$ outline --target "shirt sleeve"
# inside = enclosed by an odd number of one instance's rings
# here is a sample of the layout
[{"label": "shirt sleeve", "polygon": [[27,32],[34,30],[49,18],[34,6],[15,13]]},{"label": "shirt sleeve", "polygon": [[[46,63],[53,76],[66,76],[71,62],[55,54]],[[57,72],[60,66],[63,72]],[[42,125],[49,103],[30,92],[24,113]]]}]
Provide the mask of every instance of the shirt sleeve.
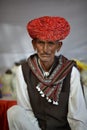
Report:
[{"label": "shirt sleeve", "polygon": [[87,111],[85,99],[83,93],[81,84],[80,79],[80,74],[78,70],[74,67],[73,67],[71,75],[70,86],[70,92],[69,99],[68,110],[68,114],[67,118],[70,126],[71,128],[71,130],[87,130]]},{"label": "shirt sleeve", "polygon": [[32,112],[32,108],[31,107],[29,98],[27,90],[27,84],[26,84],[23,76],[21,64],[16,70],[16,82],[17,82],[16,86],[17,100],[18,105],[19,105],[28,110],[31,110]]}]

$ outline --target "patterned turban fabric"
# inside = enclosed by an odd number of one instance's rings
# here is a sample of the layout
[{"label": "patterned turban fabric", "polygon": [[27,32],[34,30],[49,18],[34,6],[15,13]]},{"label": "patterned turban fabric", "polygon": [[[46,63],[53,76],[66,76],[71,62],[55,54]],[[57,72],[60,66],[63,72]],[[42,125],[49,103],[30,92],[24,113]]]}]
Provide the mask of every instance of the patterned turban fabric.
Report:
[{"label": "patterned turban fabric", "polygon": [[64,39],[67,37],[70,31],[70,26],[68,22],[65,18],[59,17],[43,16],[44,17],[37,18],[33,20],[30,21],[27,25],[27,29],[29,34],[32,39],[39,39],[49,41],[63,40]]}]

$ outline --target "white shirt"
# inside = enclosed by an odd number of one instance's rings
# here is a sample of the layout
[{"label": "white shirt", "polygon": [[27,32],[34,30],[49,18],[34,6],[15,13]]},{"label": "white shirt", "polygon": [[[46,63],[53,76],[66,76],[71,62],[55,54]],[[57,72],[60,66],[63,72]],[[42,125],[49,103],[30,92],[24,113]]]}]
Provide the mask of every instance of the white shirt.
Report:
[{"label": "white shirt", "polygon": [[[70,93],[69,97],[68,112],[67,119],[71,128],[71,130],[87,130],[87,109],[85,101],[83,94],[81,85],[80,80],[80,74],[78,70],[74,67],[72,69],[70,83]],[[27,110],[31,111],[31,115],[33,114],[32,109],[29,98],[27,90],[27,86],[24,80],[23,73],[22,75],[22,70],[21,66],[19,66],[16,72],[17,76],[16,74],[17,78],[18,86],[16,86],[17,94],[17,101],[19,105],[23,107]],[[33,120],[35,120],[34,117],[35,116],[32,116]]]}]

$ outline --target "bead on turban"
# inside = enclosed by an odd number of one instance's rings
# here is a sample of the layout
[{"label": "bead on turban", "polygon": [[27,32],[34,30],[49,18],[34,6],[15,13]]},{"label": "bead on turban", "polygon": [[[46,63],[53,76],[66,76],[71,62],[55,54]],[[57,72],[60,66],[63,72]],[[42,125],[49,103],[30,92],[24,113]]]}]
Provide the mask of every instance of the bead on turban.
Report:
[{"label": "bead on turban", "polygon": [[36,39],[36,38],[38,39],[50,41],[62,40],[66,38],[68,35],[70,31],[70,26],[68,22],[65,18],[59,17],[53,16],[55,17],[49,16],[42,16],[44,17],[37,18],[33,20],[30,21],[27,25],[27,29],[29,34],[32,39]]}]

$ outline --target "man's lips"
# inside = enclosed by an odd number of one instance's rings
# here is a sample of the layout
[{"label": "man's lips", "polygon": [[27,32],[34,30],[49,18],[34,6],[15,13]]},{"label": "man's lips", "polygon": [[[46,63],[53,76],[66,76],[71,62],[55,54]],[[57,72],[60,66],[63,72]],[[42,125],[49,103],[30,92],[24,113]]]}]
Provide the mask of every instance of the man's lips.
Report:
[{"label": "man's lips", "polygon": [[43,57],[50,57],[50,55],[40,55]]}]

